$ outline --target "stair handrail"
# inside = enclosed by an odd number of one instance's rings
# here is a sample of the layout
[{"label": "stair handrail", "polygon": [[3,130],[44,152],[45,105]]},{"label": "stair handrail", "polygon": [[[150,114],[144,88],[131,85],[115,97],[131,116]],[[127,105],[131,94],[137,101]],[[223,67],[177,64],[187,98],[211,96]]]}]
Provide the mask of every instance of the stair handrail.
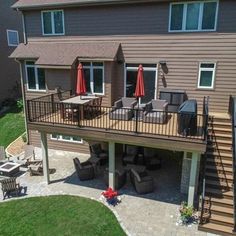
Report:
[{"label": "stair handrail", "polygon": [[234,97],[231,95],[230,94],[229,103],[229,109],[228,111],[231,118],[232,128],[232,157],[233,181],[233,217],[234,215],[233,224],[234,222],[233,232],[236,232],[236,168],[235,170],[236,166],[236,128],[236,97]]},{"label": "stair handrail", "polygon": [[[200,220],[200,224],[203,224],[204,205],[205,203],[205,170],[207,155],[207,153],[205,152],[202,159],[202,171],[203,169],[202,176],[202,184],[201,201],[201,211]],[[208,127],[209,109],[209,95],[208,97],[204,97],[203,102],[203,109],[204,121],[205,123],[203,127],[204,127],[204,139],[207,144],[208,131]]]}]

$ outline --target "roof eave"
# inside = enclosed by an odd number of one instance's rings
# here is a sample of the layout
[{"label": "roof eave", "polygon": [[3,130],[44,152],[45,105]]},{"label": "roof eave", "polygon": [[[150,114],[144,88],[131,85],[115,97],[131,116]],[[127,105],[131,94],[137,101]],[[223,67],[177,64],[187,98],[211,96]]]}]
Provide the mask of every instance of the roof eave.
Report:
[{"label": "roof eave", "polygon": [[47,4],[31,5],[27,5],[21,6],[17,4],[17,2],[11,6],[13,9],[18,10],[22,10],[20,11],[27,10],[43,9],[54,8],[65,7],[84,6],[88,6],[107,5],[126,4],[144,3],[149,2],[155,2],[168,1],[166,0],[136,0],[131,2],[128,0],[103,0],[97,1],[99,0],[95,0],[90,2],[86,2],[64,3],[53,3]]}]

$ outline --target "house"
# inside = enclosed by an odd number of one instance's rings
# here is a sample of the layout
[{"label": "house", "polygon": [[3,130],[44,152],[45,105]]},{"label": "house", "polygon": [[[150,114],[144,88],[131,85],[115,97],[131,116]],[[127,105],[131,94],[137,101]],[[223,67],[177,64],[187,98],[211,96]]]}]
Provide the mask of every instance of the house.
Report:
[{"label": "house", "polygon": [[16,0],[12,0],[10,1],[2,1],[0,11],[0,21],[2,22],[0,26],[0,49],[1,53],[0,66],[1,70],[0,85],[0,106],[3,101],[10,99],[14,99],[19,97],[21,89],[20,86],[19,67],[13,60],[8,58],[8,57],[18,45],[19,43],[23,41],[22,29],[21,16],[19,12],[13,11],[10,6],[16,2]]},{"label": "house", "polygon": [[[49,183],[47,148],[89,153],[89,143],[98,142],[107,144],[109,152],[109,185],[114,188],[116,153],[129,145],[181,152],[182,165],[181,180],[181,191],[188,193],[188,203],[193,205],[201,193],[202,211],[200,229],[211,232],[230,234],[235,226],[235,212],[233,206],[234,191],[232,185],[234,181],[233,170],[232,135],[231,122],[228,112],[230,95],[236,95],[236,4],[234,0],[176,1],[163,0],[136,1],[106,0],[54,0],[34,1],[20,0],[12,7],[22,13],[25,38],[24,44],[20,44],[10,57],[20,63],[21,78],[24,82],[23,94],[27,118],[29,142],[37,146],[42,146],[44,162],[45,178]],[[136,110],[137,117],[111,116],[114,109],[114,102],[123,97],[133,97],[136,83],[137,70],[141,63],[144,68],[145,97],[141,98],[140,107],[153,99],[161,98],[168,102],[168,109],[158,113],[163,114],[146,122],[138,117],[143,111],[136,107],[128,110],[134,116]],[[80,62],[83,66],[88,94],[94,94],[102,99],[102,104],[94,111],[97,106],[67,103],[62,102],[75,95],[77,68]],[[177,112],[180,106],[186,99],[193,114],[193,124],[182,129],[185,122]],[[74,119],[74,109],[78,116]],[[154,121],[158,118],[159,122]]]}]

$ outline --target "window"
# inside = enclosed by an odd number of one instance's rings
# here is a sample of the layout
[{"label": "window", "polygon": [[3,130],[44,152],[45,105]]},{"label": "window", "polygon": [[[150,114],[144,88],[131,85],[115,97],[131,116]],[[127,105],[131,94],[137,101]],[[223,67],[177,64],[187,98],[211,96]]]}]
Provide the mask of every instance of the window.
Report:
[{"label": "window", "polygon": [[218,1],[214,0],[211,0],[207,1],[199,2],[177,3],[172,3],[170,6],[170,14],[169,31],[175,31],[173,32],[184,31],[214,31],[216,30],[216,26],[218,7]]},{"label": "window", "polygon": [[216,64],[214,63],[200,63],[199,70],[198,87],[199,88],[213,89],[214,85],[215,75],[215,70]]},{"label": "window", "polygon": [[42,27],[43,35],[64,35],[64,14],[63,10],[55,10],[53,11],[42,11],[41,15],[42,21]]},{"label": "window", "polygon": [[[155,64],[142,64],[144,71],[144,82],[145,96],[140,99],[140,104],[145,104],[152,100],[156,98],[156,94],[157,72],[157,65]],[[134,97],[135,90],[136,86],[137,76],[139,64],[126,64],[125,87],[125,93],[126,97]]]},{"label": "window", "polygon": [[19,40],[18,31],[12,30],[7,30],[7,36],[8,46],[17,46],[19,44]]},{"label": "window", "polygon": [[104,93],[104,66],[102,62],[85,62],[81,64],[83,64],[85,80],[86,84],[86,89],[88,93],[95,94],[103,95]]},{"label": "window", "polygon": [[47,90],[46,89],[45,78],[45,72],[43,68],[37,68],[34,63],[35,62],[26,62],[26,70],[27,86],[28,90],[43,91]]},{"label": "window", "polygon": [[83,141],[80,137],[76,136],[68,136],[64,135],[52,134],[51,137],[52,140],[56,140],[61,141],[70,142],[83,143]]}]

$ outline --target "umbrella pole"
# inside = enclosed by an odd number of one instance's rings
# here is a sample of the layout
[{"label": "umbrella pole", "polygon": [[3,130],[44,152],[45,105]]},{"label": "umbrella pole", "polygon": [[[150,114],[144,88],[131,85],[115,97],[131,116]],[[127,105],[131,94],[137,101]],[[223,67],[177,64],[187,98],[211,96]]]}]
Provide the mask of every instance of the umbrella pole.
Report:
[{"label": "umbrella pole", "polygon": [[139,98],[137,98],[138,106],[136,110],[136,127],[135,132],[138,133],[138,120],[139,106]]}]

